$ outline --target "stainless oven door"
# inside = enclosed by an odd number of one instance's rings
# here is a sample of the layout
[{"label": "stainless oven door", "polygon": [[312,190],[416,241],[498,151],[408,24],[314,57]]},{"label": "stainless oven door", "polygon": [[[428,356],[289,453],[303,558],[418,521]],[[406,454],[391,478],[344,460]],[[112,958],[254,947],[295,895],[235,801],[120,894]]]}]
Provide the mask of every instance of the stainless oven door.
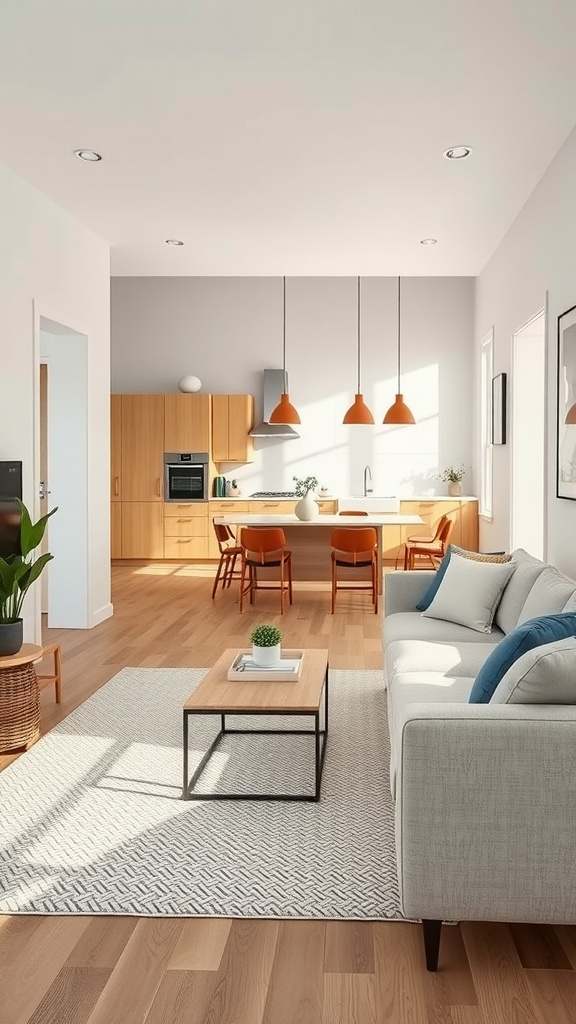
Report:
[{"label": "stainless oven door", "polygon": [[207,501],[207,465],[198,463],[181,463],[177,464],[165,464],[165,501],[187,502],[194,501]]}]

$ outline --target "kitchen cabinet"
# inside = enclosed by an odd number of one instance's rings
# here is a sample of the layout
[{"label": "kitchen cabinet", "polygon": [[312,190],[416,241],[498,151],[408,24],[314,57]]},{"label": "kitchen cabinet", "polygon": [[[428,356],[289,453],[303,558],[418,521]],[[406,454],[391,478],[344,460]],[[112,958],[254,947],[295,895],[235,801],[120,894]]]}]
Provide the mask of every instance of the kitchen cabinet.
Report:
[{"label": "kitchen cabinet", "polygon": [[450,542],[468,550],[477,551],[479,542],[478,529],[478,499],[454,498],[439,500],[432,498],[423,500],[415,499],[401,500],[400,514],[419,515],[424,521],[422,525],[403,527],[389,527],[384,532],[384,561],[403,565],[404,546],[409,536],[431,537],[434,533],[438,520],[445,514],[454,522]]},{"label": "kitchen cabinet", "polygon": [[204,394],[179,394],[165,394],[163,437],[164,435],[164,452],[209,452],[211,448],[211,396]]},{"label": "kitchen cabinet", "polygon": [[201,537],[165,537],[164,542],[164,558],[172,560],[183,561],[198,559],[204,559],[208,557],[208,538],[205,536]]},{"label": "kitchen cabinet", "polygon": [[160,559],[164,558],[163,507],[160,502],[138,502],[126,501],[122,503],[121,525],[122,547],[122,558],[129,559]]},{"label": "kitchen cabinet", "polygon": [[117,500],[111,502],[111,559],[118,559],[122,558],[122,503]]},{"label": "kitchen cabinet", "polygon": [[[123,395],[121,410],[121,459],[120,492],[123,502],[163,502],[164,415],[164,395]],[[125,553],[124,557],[136,557]]]},{"label": "kitchen cabinet", "polygon": [[172,502],[164,504],[164,514],[165,518],[170,517],[183,517],[181,516],[207,518],[208,516],[208,507],[206,503],[202,502],[197,503],[193,502],[183,503]]},{"label": "kitchen cabinet", "polygon": [[247,463],[253,461],[253,440],[249,435],[254,423],[254,401],[253,396],[245,394],[237,395],[212,395],[212,457],[214,462],[228,462]]},{"label": "kitchen cabinet", "polygon": [[110,463],[111,485],[111,501],[118,503],[122,500],[121,486],[122,470],[122,395],[113,394],[111,397],[111,429],[110,434],[111,450]]}]

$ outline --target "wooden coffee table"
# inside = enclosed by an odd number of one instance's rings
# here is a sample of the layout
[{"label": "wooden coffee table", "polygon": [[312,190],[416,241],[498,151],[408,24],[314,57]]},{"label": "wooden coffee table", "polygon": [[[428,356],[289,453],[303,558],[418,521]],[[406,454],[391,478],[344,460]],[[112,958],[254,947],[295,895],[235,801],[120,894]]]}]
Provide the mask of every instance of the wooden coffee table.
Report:
[{"label": "wooden coffee table", "polygon": [[[269,800],[317,802],[320,798],[321,784],[328,730],[328,650],[306,649],[300,679],[296,681],[228,681],[227,671],[240,650],[228,648],[183,705],[183,800]],[[235,793],[198,793],[193,790],[211,756],[224,736],[236,734],[261,735],[310,735],[314,737],[314,791],[305,794]],[[188,765],[190,716],[219,715],[221,723],[220,730],[190,778]],[[231,714],[258,716],[280,715],[289,716],[309,716],[313,718],[313,729],[231,729],[226,726],[226,716]],[[324,706],[323,724],[321,720],[322,695]]]}]

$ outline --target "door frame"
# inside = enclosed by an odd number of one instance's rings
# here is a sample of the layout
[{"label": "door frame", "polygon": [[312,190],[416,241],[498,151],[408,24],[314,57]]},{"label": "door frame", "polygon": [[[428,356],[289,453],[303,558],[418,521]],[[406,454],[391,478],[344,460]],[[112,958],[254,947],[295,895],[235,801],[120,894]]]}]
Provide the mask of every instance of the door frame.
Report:
[{"label": "door frame", "polygon": [[543,470],[543,558],[547,560],[548,546],[548,480],[549,458],[548,444],[549,440],[548,409],[548,393],[549,371],[548,365],[549,339],[548,323],[549,307],[549,294],[546,290],[544,298],[544,304],[539,310],[512,332],[510,340],[510,363],[511,371],[509,392],[508,396],[510,424],[510,479],[509,524],[509,548],[514,542],[514,440],[515,410],[514,406],[516,357],[516,339],[518,335],[523,333],[534,323],[542,317],[544,325],[544,434],[543,445],[544,449]]}]

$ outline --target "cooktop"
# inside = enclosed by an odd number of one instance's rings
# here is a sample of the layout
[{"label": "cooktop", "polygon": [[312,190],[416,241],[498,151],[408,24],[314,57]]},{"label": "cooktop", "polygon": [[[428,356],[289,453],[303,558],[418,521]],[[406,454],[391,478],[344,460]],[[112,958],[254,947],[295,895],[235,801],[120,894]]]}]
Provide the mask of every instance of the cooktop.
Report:
[{"label": "cooktop", "polygon": [[295,492],[256,492],[250,495],[251,498],[269,498],[290,499],[296,497]]}]

